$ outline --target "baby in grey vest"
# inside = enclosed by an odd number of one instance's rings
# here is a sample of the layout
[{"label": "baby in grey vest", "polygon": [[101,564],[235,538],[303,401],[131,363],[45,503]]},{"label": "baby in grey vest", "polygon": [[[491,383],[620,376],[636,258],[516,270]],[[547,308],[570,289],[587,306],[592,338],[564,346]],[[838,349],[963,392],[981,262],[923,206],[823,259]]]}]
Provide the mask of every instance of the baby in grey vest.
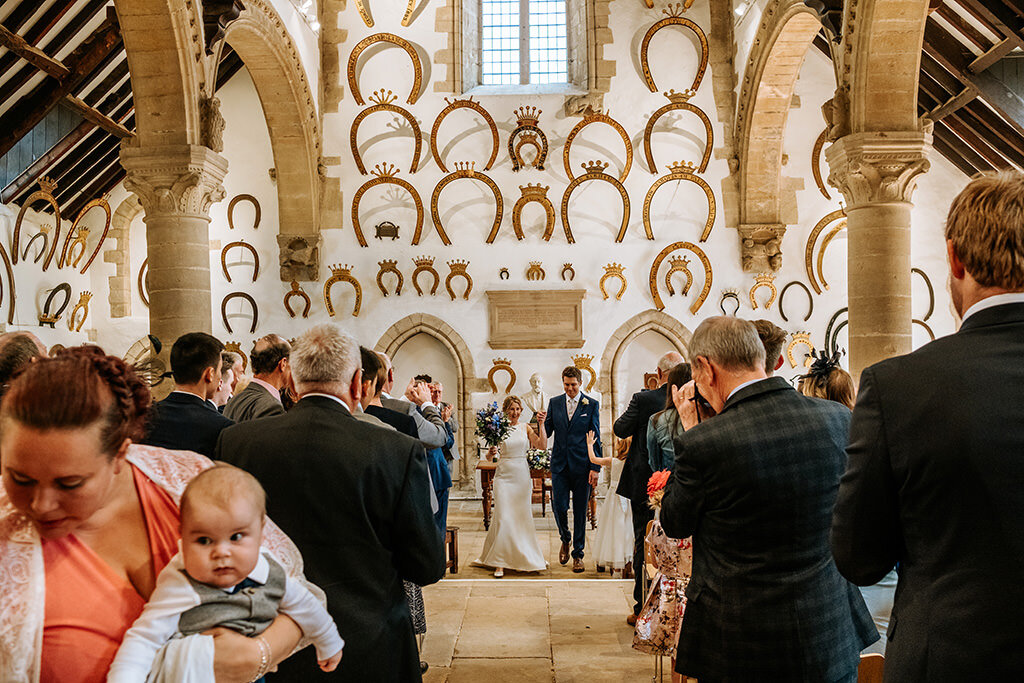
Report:
[{"label": "baby in grey vest", "polygon": [[196,635],[215,627],[225,627],[260,641],[261,659],[257,679],[269,669],[270,647],[260,635],[280,613],[291,617],[315,646],[321,670],[331,672],[340,664],[344,642],[326,609],[299,581],[287,575],[279,563],[261,549],[265,512],[265,493],[254,477],[235,467],[220,464],[197,475],[186,488],[181,499],[181,550],[158,575],[156,587],[143,611],[126,634],[108,674],[107,683],[135,683],[165,679],[182,680],[186,670],[198,680],[212,680],[212,643],[207,643],[208,662],[198,663],[194,648],[172,649],[178,638]]}]

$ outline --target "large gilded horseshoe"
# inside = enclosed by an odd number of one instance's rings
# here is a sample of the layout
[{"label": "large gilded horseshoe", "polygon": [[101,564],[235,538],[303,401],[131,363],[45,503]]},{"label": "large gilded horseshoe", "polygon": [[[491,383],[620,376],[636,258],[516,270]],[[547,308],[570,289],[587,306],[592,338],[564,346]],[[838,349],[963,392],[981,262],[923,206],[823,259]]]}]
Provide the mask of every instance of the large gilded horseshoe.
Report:
[{"label": "large gilded horseshoe", "polygon": [[400,115],[410,124],[414,137],[414,146],[413,157],[409,172],[414,174],[417,170],[422,148],[421,130],[418,123],[408,110],[393,104],[396,98],[391,91],[382,89],[370,96],[370,100],[376,103],[372,106],[359,112],[354,119],[350,131],[350,148],[358,169],[361,175],[368,175],[359,151],[357,141],[358,129],[364,119],[373,113],[384,112],[390,112]]},{"label": "large gilded horseshoe", "polygon": [[712,190],[708,183],[698,176],[693,174],[693,165],[688,162],[678,162],[668,167],[669,173],[656,179],[645,197],[642,215],[642,220],[648,239],[654,239],[650,216],[650,209],[653,198],[656,192],[661,186],[670,181],[687,181],[698,185],[704,192],[708,201],[708,216],[702,233],[699,242],[705,242],[708,238],[713,227],[717,213],[716,201]]},{"label": "large gilded horseshoe", "polygon": [[[374,27],[374,21],[366,6],[366,0],[356,0],[356,6],[361,18],[367,27]],[[411,22],[411,17],[415,7],[416,0],[408,0],[408,4],[401,23],[402,27],[408,27]]]},{"label": "large gilded horseshoe", "polygon": [[[9,296],[10,306],[8,314],[8,324],[13,324],[15,309],[15,302],[16,298],[15,283],[11,261],[4,246],[0,243],[0,258],[2,258],[10,287],[10,294]],[[0,300],[2,300],[3,289],[2,282],[0,280]]]},{"label": "large gilded horseshoe", "polygon": [[516,375],[510,363],[509,359],[497,358],[493,360],[493,367],[488,371],[487,379],[493,393],[498,393],[498,388],[494,379],[495,374],[499,371],[506,371],[509,375],[509,381],[505,389],[505,393],[509,394],[514,386],[516,381]]},{"label": "large gilded horseshoe", "polygon": [[651,40],[658,31],[670,25],[678,25],[689,29],[697,36],[701,46],[701,56],[699,66],[689,91],[695,92],[699,87],[708,65],[709,55],[709,46],[707,36],[697,24],[687,18],[674,14],[669,10],[663,10],[667,17],[658,21],[647,31],[642,40],[640,48],[640,62],[644,80],[650,92],[657,92],[658,89],[651,73],[648,61],[648,53]]},{"label": "large gilded horseshoe", "polygon": [[[80,294],[80,298],[73,308],[69,316],[68,323],[69,331],[80,332],[83,325],[89,314],[89,303],[92,297],[92,292],[85,291]],[[84,312],[81,319],[76,322],[76,316],[80,310]]]},{"label": "large gilded horseshoe", "polygon": [[702,291],[690,309],[692,314],[696,314],[703,304],[711,290],[713,274],[711,263],[705,252],[696,245],[687,241],[679,241],[669,245],[660,252],[652,264],[649,280],[650,290],[657,310],[664,310],[665,306],[658,291],[657,278],[659,267],[667,256],[676,250],[683,249],[689,250],[701,260],[705,271],[705,279]]},{"label": "large gilded horseshoe", "polygon": [[[570,244],[575,242],[569,223],[568,211],[569,199],[572,192],[583,183],[592,180],[601,180],[610,184],[618,190],[623,204],[623,215],[619,230],[615,240],[618,243],[623,241],[627,230],[630,211],[630,205],[628,194],[620,182],[610,175],[606,174],[604,170],[609,164],[598,162],[592,162],[588,164],[582,164],[583,168],[587,170],[585,174],[574,178],[564,192],[561,205],[561,219],[566,238]],[[654,237],[648,232],[647,237],[653,241]]]},{"label": "large gilded horseshoe", "polygon": [[656,122],[667,112],[675,110],[683,110],[692,112],[700,119],[704,126],[706,134],[706,143],[701,160],[696,172],[701,173],[705,172],[711,156],[714,137],[711,121],[704,111],[687,101],[688,95],[671,92],[663,93],[672,101],[655,111],[647,123],[643,137],[644,152],[648,167],[652,173],[657,172],[651,145],[651,138]]},{"label": "large gilded horseshoe", "polygon": [[818,276],[822,285],[826,291],[830,289],[830,285],[826,282],[823,271],[823,261],[825,252],[832,241],[842,230],[846,228],[846,222],[843,221],[830,231],[823,240],[817,258],[817,264]]},{"label": "large gilded horseshoe", "polygon": [[497,157],[500,147],[499,137],[496,125],[492,117],[481,104],[475,101],[471,97],[467,99],[444,99],[449,104],[435,117],[430,136],[430,145],[433,158],[441,170],[447,173],[448,169],[441,158],[437,144],[437,135],[443,119],[456,109],[467,108],[474,110],[483,117],[490,130],[492,138],[492,153],[487,163],[484,167],[484,171],[490,170]]},{"label": "large gilded horseshoe", "polygon": [[255,332],[258,322],[258,307],[256,302],[252,296],[244,292],[232,292],[225,296],[221,304],[222,321],[229,333],[234,333],[228,320],[227,313],[227,306],[228,302],[234,299],[239,298],[243,299],[249,302],[252,308],[253,313],[253,317],[250,329],[250,334]]},{"label": "large gilded horseshoe", "polygon": [[625,267],[617,263],[612,263],[605,266],[605,271],[599,282],[599,289],[602,294],[603,300],[607,300],[610,297],[605,288],[606,281],[611,278],[617,278],[620,282],[620,286],[615,296],[615,300],[620,300],[628,287],[627,282],[623,274]]},{"label": "large gilded horseshoe", "polygon": [[779,309],[780,315],[784,321],[788,322],[788,318],[785,313],[783,307],[785,295],[789,288],[794,286],[798,286],[804,290],[808,297],[809,304],[807,313],[802,320],[806,322],[809,320],[813,312],[813,297],[808,287],[799,281],[792,281],[783,287],[779,296]]},{"label": "large gilded horseshoe", "polygon": [[47,201],[54,210],[55,227],[51,245],[41,270],[46,271],[54,256],[58,245],[61,225],[60,208],[52,193],[56,188],[56,183],[44,177],[39,180],[40,189],[30,195],[23,203],[16,220],[13,235],[11,256],[13,264],[17,264],[19,259],[19,252],[21,227],[25,214],[31,205],[37,201]]},{"label": "large gilded horseshoe", "polygon": [[822,151],[827,139],[829,129],[827,126],[818,137],[815,142],[812,150],[811,167],[813,177],[816,185],[822,194],[827,199],[832,199],[825,184],[821,173],[820,164]]},{"label": "large gilded horseshoe", "polygon": [[355,301],[352,316],[357,317],[361,308],[362,292],[361,285],[351,274],[352,266],[336,264],[331,266],[332,276],[325,282],[323,293],[328,314],[333,318],[335,314],[335,310],[330,297],[330,291],[332,286],[338,282],[344,281],[350,284],[353,288],[355,292]]},{"label": "large gilded horseshoe", "polygon": [[359,207],[361,199],[366,191],[378,185],[385,184],[396,185],[404,189],[412,196],[416,210],[416,221],[415,234],[417,238],[421,234],[424,218],[424,209],[420,196],[413,186],[402,178],[395,177],[396,168],[389,164],[385,166],[377,164],[371,174],[376,176],[365,183],[357,190],[353,198],[351,211],[353,228],[358,242],[362,247],[369,247],[362,232],[359,217]]},{"label": "large gilded horseshoe", "polygon": [[148,292],[148,256],[143,262],[140,268],[138,276],[138,286],[140,298],[146,307],[150,309],[150,302]]},{"label": "large gilded horseshoe", "polygon": [[[496,238],[503,215],[503,200],[500,190],[493,180],[481,172],[476,172],[469,163],[458,162],[456,166],[457,170],[442,178],[433,191],[431,199],[431,214],[433,223],[444,245],[452,245],[444,229],[438,209],[438,201],[442,190],[449,184],[459,179],[467,178],[481,181],[489,187],[495,199],[496,205],[496,211],[491,230],[486,240],[489,244]],[[421,235],[419,226],[414,234],[412,244],[418,245]]]},{"label": "large gilded horseshoe", "polygon": [[72,227],[72,231],[85,214],[92,208],[99,207],[103,209],[105,213],[105,224],[102,232],[94,250],[79,272],[84,275],[100,252],[102,246],[108,234],[112,219],[111,209],[106,196],[92,200],[81,210]]},{"label": "large gilded horseshoe", "polygon": [[358,105],[363,106],[365,103],[360,91],[355,72],[358,58],[365,49],[374,43],[385,42],[393,44],[404,50],[409,56],[412,62],[414,70],[414,82],[407,103],[414,104],[419,97],[422,84],[422,66],[418,55],[411,43],[396,35],[388,33],[378,33],[362,39],[354,48],[350,54],[347,69],[348,84],[355,100]]},{"label": "large gilded horseshoe", "polygon": [[418,282],[418,277],[421,272],[429,272],[433,277],[433,284],[429,295],[435,295],[440,283],[440,276],[433,267],[434,258],[423,256],[412,260],[416,266],[412,274],[411,279],[418,296],[422,296],[423,292]]},{"label": "large gilded horseshoe", "polygon": [[824,216],[815,226],[812,230],[808,238],[805,249],[805,270],[809,281],[816,294],[821,294],[822,291],[815,277],[813,269],[813,255],[816,242],[820,234],[826,226],[835,221],[846,217],[845,210],[841,208]]},{"label": "large gilded horseshoe", "polygon": [[252,282],[256,283],[259,272],[259,256],[254,246],[242,241],[236,241],[228,244],[223,247],[221,253],[221,261],[223,274],[229,283],[232,282],[227,263],[227,254],[230,249],[237,247],[247,249],[253,255],[254,261],[254,269],[252,277]]},{"label": "large gilded horseshoe", "polygon": [[[545,229],[543,235],[544,241],[549,241],[553,233],[555,222],[555,210],[547,194],[549,186],[541,186],[538,182],[536,186],[529,184],[525,186],[520,186],[521,196],[514,205],[512,215],[512,223],[514,231],[518,240],[524,240],[524,234],[521,222],[521,215],[524,208],[528,203],[535,202],[541,204],[545,212]],[[565,235],[569,243],[573,241],[570,232]]]},{"label": "large gilded horseshoe", "polygon": [[814,346],[810,339],[810,334],[806,332],[797,332],[792,335],[792,339],[787,346],[787,357],[790,364],[791,368],[796,368],[798,364],[794,356],[794,351],[796,347],[802,344],[807,346],[809,352],[805,354],[804,365],[808,369],[813,362]]},{"label": "large gilded horseshoe", "polygon": [[227,211],[227,216],[229,225],[229,229],[234,229],[233,216],[233,212],[238,202],[247,201],[251,203],[255,211],[253,227],[254,230],[258,229],[261,219],[261,207],[259,201],[252,194],[239,194],[232,198],[229,203]]},{"label": "large gilded horseshoe", "polygon": [[566,139],[563,146],[563,164],[567,177],[571,180],[575,179],[570,164],[570,150],[573,140],[586,126],[599,122],[610,126],[618,132],[624,144],[626,153],[626,160],[618,182],[624,182],[629,173],[633,157],[633,150],[631,140],[622,125],[606,114],[600,112],[596,112],[589,106],[584,111],[583,120],[576,124]]},{"label": "large gilded horseshoe", "polygon": [[[929,277],[922,269],[915,267],[911,269],[912,273],[917,273],[922,277],[927,287],[929,298],[929,305],[927,313],[921,320],[926,321],[930,318],[934,311],[935,299],[933,287]],[[934,335],[931,336],[934,340]]]},{"label": "large gilded horseshoe", "polygon": [[389,294],[383,282],[383,276],[387,273],[393,273],[397,278],[397,285],[395,291],[395,296],[400,296],[404,282],[404,278],[402,274],[398,269],[396,260],[383,260],[378,263],[379,269],[376,278],[377,285],[383,296],[387,297]]}]

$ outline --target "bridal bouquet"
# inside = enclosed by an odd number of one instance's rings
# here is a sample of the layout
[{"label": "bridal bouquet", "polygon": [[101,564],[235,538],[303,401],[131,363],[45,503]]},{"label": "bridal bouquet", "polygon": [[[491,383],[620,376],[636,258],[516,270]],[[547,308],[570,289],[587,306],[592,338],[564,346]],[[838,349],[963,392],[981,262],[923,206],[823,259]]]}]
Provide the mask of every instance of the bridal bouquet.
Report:
[{"label": "bridal bouquet", "polygon": [[484,442],[488,446],[498,446],[506,440],[512,431],[509,419],[500,409],[497,402],[492,402],[476,413],[476,433]]},{"label": "bridal bouquet", "polygon": [[532,448],[527,450],[526,455],[527,463],[532,470],[544,471],[550,469],[550,451],[545,449],[534,449]]},{"label": "bridal bouquet", "polygon": [[669,470],[661,470],[653,473],[648,482],[647,487],[647,492],[649,499],[649,505],[652,509],[656,509],[660,508],[664,490],[671,473]]}]

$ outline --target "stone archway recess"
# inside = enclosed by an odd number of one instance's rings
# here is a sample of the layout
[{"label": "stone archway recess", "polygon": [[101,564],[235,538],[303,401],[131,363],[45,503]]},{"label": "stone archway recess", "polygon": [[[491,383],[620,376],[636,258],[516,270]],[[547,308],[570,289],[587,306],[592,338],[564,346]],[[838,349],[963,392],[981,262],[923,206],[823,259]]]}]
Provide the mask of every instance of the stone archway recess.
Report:
[{"label": "stone archway recess", "polygon": [[618,328],[608,341],[601,359],[601,376],[597,385],[602,397],[601,422],[602,426],[602,439],[605,444],[611,444],[611,425],[625,407],[618,405],[617,369],[625,349],[640,335],[649,331],[657,332],[666,338],[685,359],[689,358],[688,348],[692,333],[680,321],[665,313],[652,308],[629,319]]},{"label": "stone archway recess", "polygon": [[[449,351],[457,367],[458,381],[456,392],[458,399],[457,412],[461,433],[455,437],[461,455],[458,473],[453,473],[453,477],[461,485],[471,484],[473,473],[471,463],[475,463],[475,416],[472,409],[471,394],[490,390],[487,380],[476,377],[475,366],[469,347],[458,333],[440,318],[427,314],[412,314],[396,322],[383,333],[374,348],[378,352],[386,353],[393,358],[398,349],[407,341],[418,334],[426,334],[435,338]],[[469,447],[473,447],[473,454],[468,451]]]},{"label": "stone archway recess", "polygon": [[736,136],[738,140],[740,211],[738,228],[741,241],[752,240],[755,246],[743,246],[743,269],[748,272],[770,272],[769,257],[762,246],[774,239],[781,243],[787,224],[797,221],[795,187],[786,184],[782,174],[785,131],[795,85],[806,55],[821,27],[818,16],[800,0],[773,0],[765,9],[744,76],[737,119]]},{"label": "stone archway recess", "polygon": [[108,277],[109,287],[109,302],[110,314],[112,318],[130,317],[132,312],[131,285],[132,277],[130,259],[130,230],[132,222],[142,211],[142,206],[137,196],[131,195],[122,201],[114,212],[108,236],[113,242],[113,248],[104,251],[104,262],[115,264],[115,275]]},{"label": "stone archway recess", "polygon": [[[269,132],[275,167],[278,194],[279,230],[278,240],[283,260],[288,256],[289,245],[299,236],[315,247],[319,239],[321,184],[319,169],[321,146],[317,108],[295,43],[277,12],[267,0],[247,0],[243,12],[226,29],[224,39],[236,52],[251,76],[261,103]],[[317,279],[318,263],[308,270],[291,269],[286,273],[282,262],[282,281]]]}]

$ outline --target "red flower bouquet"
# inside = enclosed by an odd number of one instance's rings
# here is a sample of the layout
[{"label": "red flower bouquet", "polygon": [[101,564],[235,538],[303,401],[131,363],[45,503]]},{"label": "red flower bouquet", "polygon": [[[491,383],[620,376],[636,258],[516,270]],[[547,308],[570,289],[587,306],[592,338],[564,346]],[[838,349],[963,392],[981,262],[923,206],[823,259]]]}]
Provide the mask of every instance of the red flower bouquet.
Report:
[{"label": "red flower bouquet", "polygon": [[647,492],[649,499],[649,505],[654,509],[660,508],[662,497],[669,478],[671,473],[669,470],[662,470],[653,473],[648,482],[647,487]]}]

